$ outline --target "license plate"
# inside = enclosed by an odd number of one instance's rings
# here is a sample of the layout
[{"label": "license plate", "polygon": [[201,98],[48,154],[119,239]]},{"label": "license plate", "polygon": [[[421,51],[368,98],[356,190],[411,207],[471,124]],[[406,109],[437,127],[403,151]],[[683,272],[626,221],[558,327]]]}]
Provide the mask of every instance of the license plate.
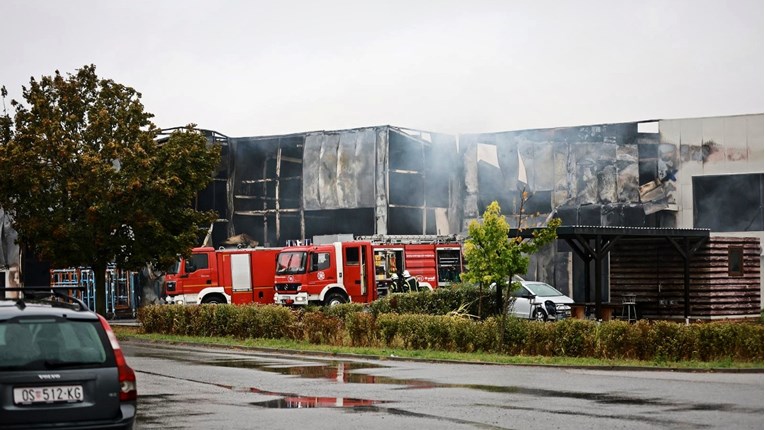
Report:
[{"label": "license plate", "polygon": [[14,403],[24,405],[40,403],[47,403],[66,402],[70,403],[77,402],[82,402],[84,399],[83,390],[81,385],[69,385],[67,386],[31,387],[23,388],[14,388]]}]

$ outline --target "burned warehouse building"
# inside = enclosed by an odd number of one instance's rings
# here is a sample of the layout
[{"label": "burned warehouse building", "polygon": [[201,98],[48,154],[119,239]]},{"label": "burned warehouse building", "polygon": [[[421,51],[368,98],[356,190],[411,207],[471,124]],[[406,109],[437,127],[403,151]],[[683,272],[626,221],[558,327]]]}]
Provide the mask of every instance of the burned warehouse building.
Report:
[{"label": "burned warehouse building", "polygon": [[[210,133],[223,148],[221,165],[212,184],[200,196],[197,209],[215,209],[220,217],[211,228],[210,245],[219,246],[229,238],[242,235],[261,246],[283,246],[290,240],[303,240],[322,235],[465,235],[469,223],[479,218],[490,202],[497,200],[512,227],[537,227],[553,216],[561,217],[564,226],[591,226],[683,230],[709,232],[692,258],[692,285],[699,287],[694,313],[704,317],[758,315],[761,308],[761,242],[763,234],[763,114],[737,116],[660,120],[488,133],[450,135],[385,125],[344,130],[318,131],[275,136],[231,137]],[[609,287],[600,292],[604,301],[616,301],[620,294],[642,294],[657,304],[646,309],[657,316],[683,313],[683,268],[670,262],[684,259],[673,254],[675,247],[660,234],[628,242],[614,243],[600,276]],[[580,258],[564,239],[534,257],[527,277],[547,281],[579,301],[594,295],[594,261]],[[729,270],[729,254],[744,270]],[[716,285],[732,294],[715,294],[709,289]]]}]

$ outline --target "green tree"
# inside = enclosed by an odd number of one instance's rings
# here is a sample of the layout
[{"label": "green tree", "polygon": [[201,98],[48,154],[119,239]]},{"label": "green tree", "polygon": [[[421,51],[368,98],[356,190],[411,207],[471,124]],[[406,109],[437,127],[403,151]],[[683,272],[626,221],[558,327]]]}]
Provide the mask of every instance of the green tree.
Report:
[{"label": "green tree", "polygon": [[[216,214],[192,209],[193,198],[212,180],[212,173],[220,159],[220,148],[209,144],[205,137],[191,126],[173,133],[167,139],[157,140],[159,130],[151,121],[153,115],[145,111],[138,92],[131,88],[97,76],[95,66],[89,65],[63,77],[57,70],[53,76],[43,76],[39,81],[31,78],[29,87],[23,87],[23,97],[28,105],[12,100],[13,116],[4,111],[0,118],[0,207],[12,214],[19,241],[40,259],[60,268],[86,266],[93,268],[96,284],[96,312],[105,315],[105,275],[108,264],[114,263],[121,269],[138,269],[146,264],[165,265],[176,259],[178,254],[188,255],[192,247],[199,242],[200,229],[209,225]],[[4,107],[7,93],[3,86],[2,95]]]},{"label": "green tree", "polygon": [[[511,298],[510,290],[515,287],[511,281],[515,274],[527,273],[530,255],[536,252],[543,246],[549,243],[556,238],[556,230],[560,223],[560,219],[554,218],[548,222],[544,228],[533,232],[533,238],[524,240],[520,237],[509,237],[510,226],[502,213],[498,202],[494,201],[487,208],[483,215],[482,222],[472,221],[468,228],[468,237],[465,242],[464,251],[466,262],[469,270],[463,274],[463,280],[479,284],[479,289],[492,284],[496,286],[495,290],[497,306],[502,308],[496,309],[497,314],[506,314]],[[506,289],[508,294],[502,294]]]}]

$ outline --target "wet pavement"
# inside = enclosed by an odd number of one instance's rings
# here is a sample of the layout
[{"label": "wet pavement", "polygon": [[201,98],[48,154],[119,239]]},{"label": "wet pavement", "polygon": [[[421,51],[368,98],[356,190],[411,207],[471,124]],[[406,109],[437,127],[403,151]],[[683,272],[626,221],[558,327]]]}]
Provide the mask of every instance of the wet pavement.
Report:
[{"label": "wet pavement", "polygon": [[[489,365],[434,363],[323,357],[195,347],[177,347],[124,342],[129,362],[136,369],[139,379],[139,421],[142,428],[169,427],[176,423],[186,428],[201,428],[213,424],[221,428],[246,428],[251,421],[273,428],[295,428],[302,425],[312,428],[345,428],[359,425],[364,428],[385,428],[416,425],[420,428],[568,428],[583,426],[593,428],[728,428],[734,423],[736,428],[762,428],[763,374],[715,374],[668,372],[634,372]],[[306,415],[284,414],[297,409],[317,411]]]}]

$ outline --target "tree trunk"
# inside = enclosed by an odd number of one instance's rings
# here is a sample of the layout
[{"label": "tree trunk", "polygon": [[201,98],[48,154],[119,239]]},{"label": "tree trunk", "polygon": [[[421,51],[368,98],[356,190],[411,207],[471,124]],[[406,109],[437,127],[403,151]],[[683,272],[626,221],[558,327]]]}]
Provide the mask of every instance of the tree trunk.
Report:
[{"label": "tree trunk", "polygon": [[483,288],[483,282],[479,282],[479,296],[478,311],[478,315],[479,319],[482,319],[482,308]]},{"label": "tree trunk", "polygon": [[504,301],[503,298],[503,291],[502,293],[503,287],[502,282],[498,282],[495,289],[495,295],[496,307],[495,311],[497,315],[502,315],[506,312],[502,309]]},{"label": "tree trunk", "polygon": [[95,312],[107,318],[106,310],[106,272],[107,264],[104,262],[97,262],[91,267],[94,273],[95,287]]},{"label": "tree trunk", "polygon": [[511,270],[509,275],[508,284],[507,299],[507,303],[503,298],[500,285],[498,285],[496,290],[498,291],[496,299],[497,301],[497,305],[500,309],[498,311],[500,318],[500,324],[501,326],[499,340],[500,345],[499,346],[501,351],[504,344],[505,334],[504,330],[507,322],[509,308],[508,310],[512,289],[512,280],[514,275]]}]

